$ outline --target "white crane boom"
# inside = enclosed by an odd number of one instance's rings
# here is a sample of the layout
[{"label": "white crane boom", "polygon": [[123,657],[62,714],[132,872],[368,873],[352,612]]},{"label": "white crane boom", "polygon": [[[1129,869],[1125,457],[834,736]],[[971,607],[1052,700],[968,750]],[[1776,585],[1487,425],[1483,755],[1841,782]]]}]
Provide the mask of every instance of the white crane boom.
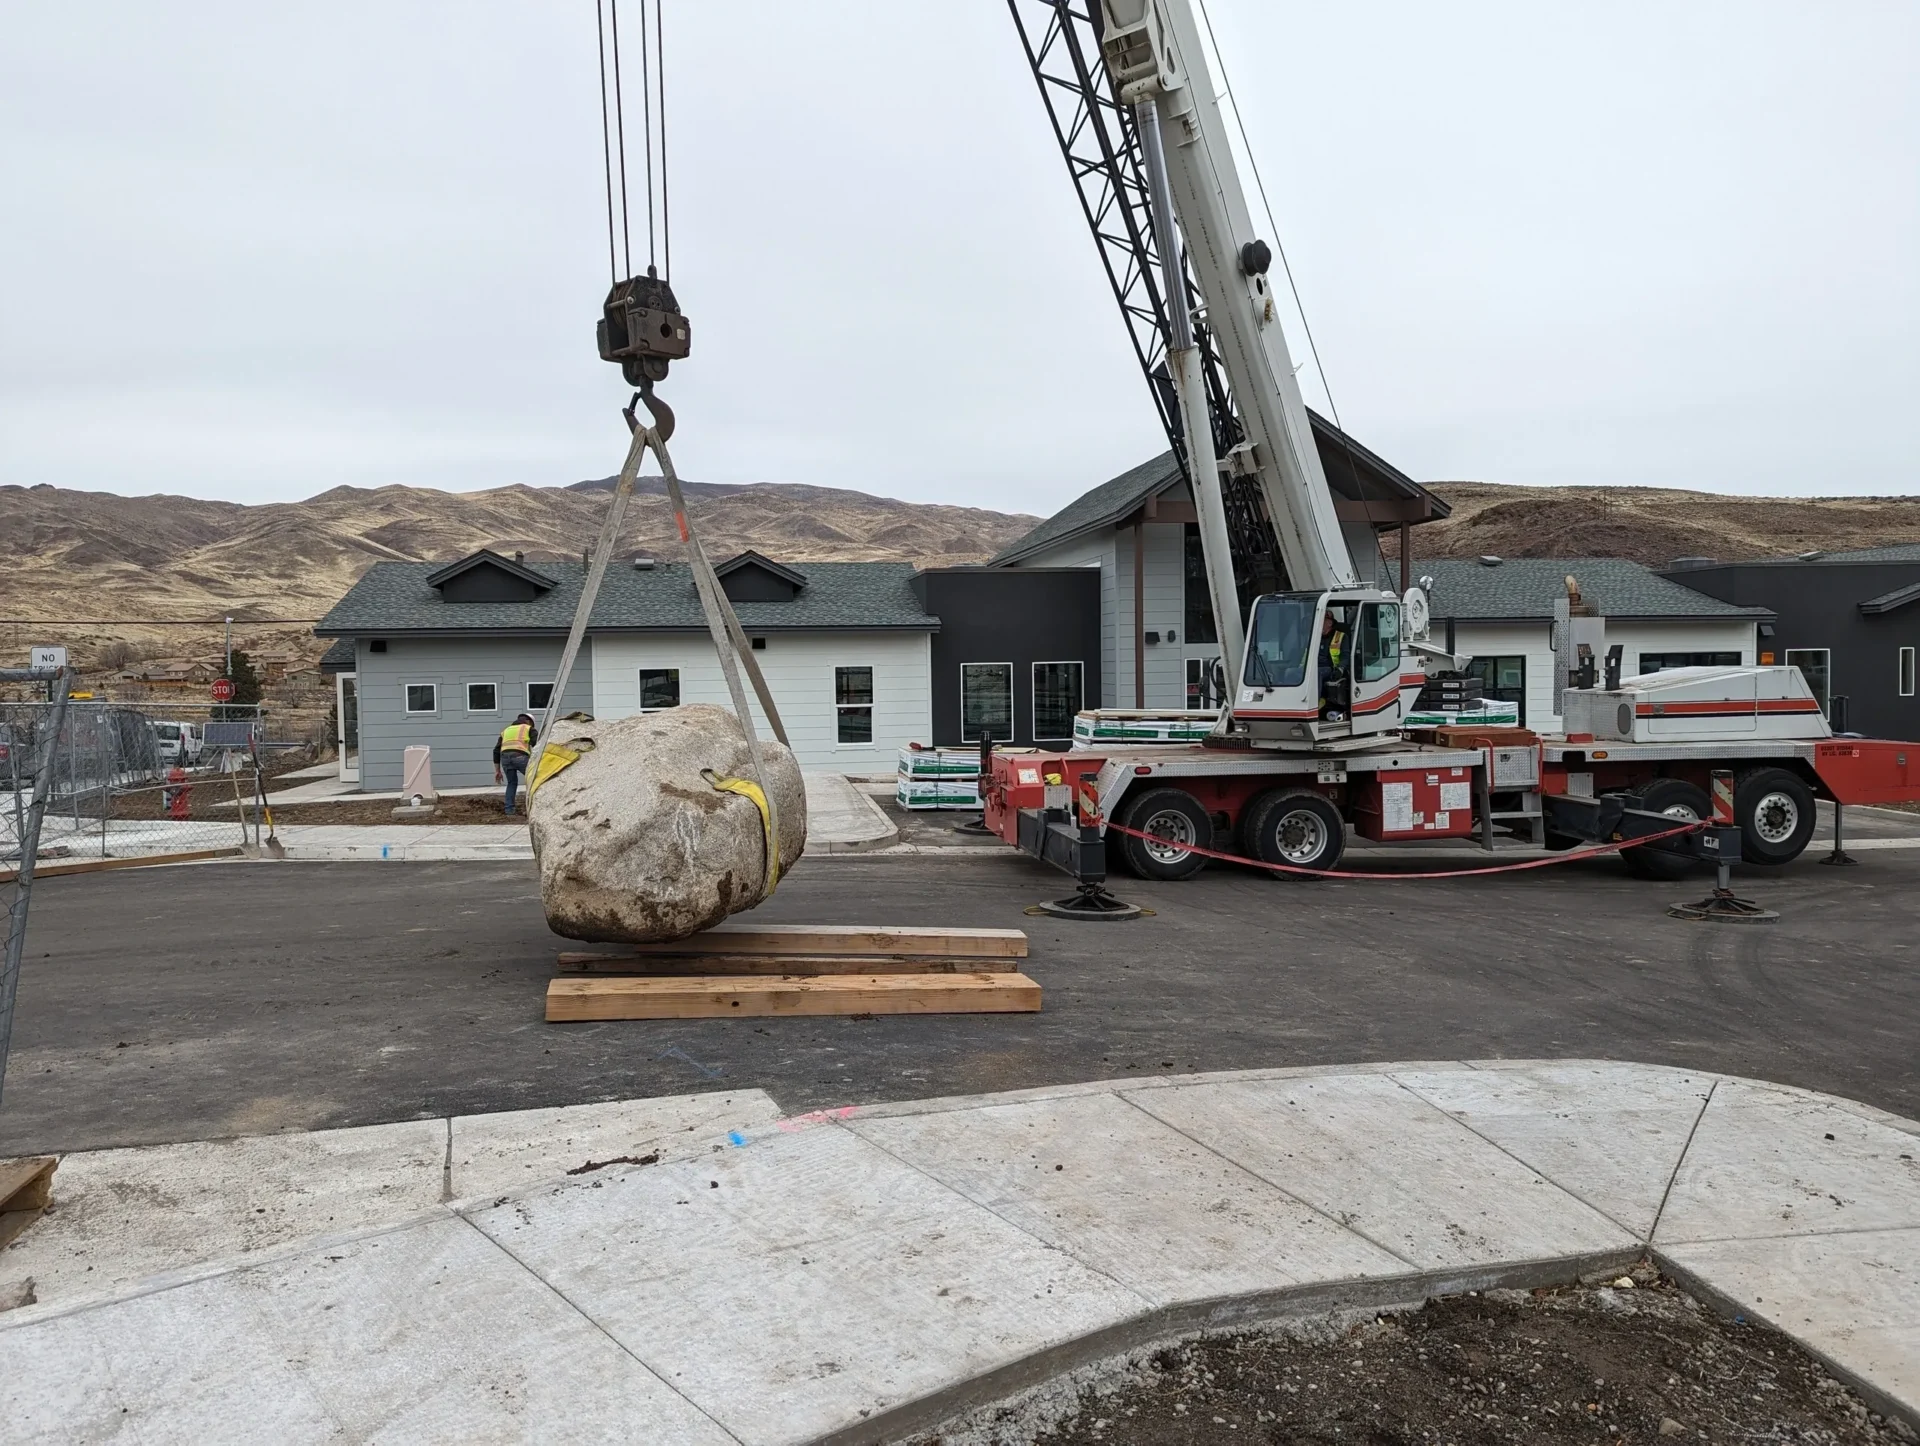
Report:
[{"label": "white crane boom", "polygon": [[[1206,319],[1239,407],[1246,440],[1221,462],[1239,474],[1256,476],[1292,588],[1310,591],[1356,587],[1359,581],[1323,472],[1266,271],[1269,252],[1253,224],[1189,0],[1104,0],[1104,59],[1123,103],[1153,105],[1161,145],[1144,147],[1150,167],[1156,153],[1164,157],[1166,175],[1192,271],[1206,302]],[[1217,480],[1193,467],[1193,487],[1212,492],[1213,511],[1222,511]],[[1230,567],[1223,548],[1217,565],[1209,545],[1209,565]],[[1189,447],[1195,436],[1194,418],[1186,416]]]}]

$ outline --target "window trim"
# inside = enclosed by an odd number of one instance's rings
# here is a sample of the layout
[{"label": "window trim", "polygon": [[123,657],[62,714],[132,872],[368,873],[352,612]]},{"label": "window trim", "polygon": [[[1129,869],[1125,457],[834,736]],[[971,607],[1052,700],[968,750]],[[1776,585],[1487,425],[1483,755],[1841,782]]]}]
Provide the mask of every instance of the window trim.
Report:
[{"label": "window trim", "polygon": [[[876,727],[878,666],[871,663],[833,664],[832,696],[831,700],[835,718],[835,750],[869,750],[879,746]],[[864,704],[843,704],[838,700],[840,671],[863,667],[869,674],[870,700]],[[841,741],[839,734],[839,720],[845,710],[862,708],[867,711],[869,726],[869,739],[865,743]]]},{"label": "window trim", "polygon": [[1038,727],[1038,707],[1039,691],[1037,670],[1042,667],[1070,666],[1079,669],[1079,704],[1074,710],[1075,715],[1086,708],[1086,665],[1084,659],[1057,659],[1053,660],[1033,660],[1030,665],[1030,736],[1036,745],[1042,742],[1071,742],[1073,735],[1071,721],[1065,734],[1041,734]]},{"label": "window trim", "polygon": [[1897,666],[1896,679],[1897,695],[1901,697],[1912,697],[1916,695],[1916,646],[1899,646],[1897,653]]},{"label": "window trim", "polygon": [[537,717],[545,709],[534,704],[531,696],[533,688],[543,686],[549,689],[550,706],[553,700],[552,690],[555,682],[551,680],[529,680],[524,685],[525,691],[526,709],[528,713]]},{"label": "window trim", "polygon": [[[967,668],[1005,668],[1007,684],[1007,724],[1009,733],[1013,733],[1017,712],[1014,696],[1015,666],[1012,661],[974,660],[958,664],[959,672],[960,732],[963,746],[970,743],[977,744],[980,740],[979,735],[969,738],[967,734]],[[1001,739],[996,737],[995,743],[1014,743],[1014,738]]]},{"label": "window trim", "polygon": [[[402,682],[403,700],[403,715],[409,717],[425,717],[438,715],[438,682]],[[434,702],[432,707],[425,709],[412,708],[411,689],[422,687],[432,690]]]},{"label": "window trim", "polygon": [[[651,714],[679,707],[684,700],[684,694],[680,667],[644,667],[636,669],[636,711],[640,714]],[[676,700],[670,705],[647,707],[644,701],[645,697],[643,675],[649,673],[663,673],[671,675]]]},{"label": "window trim", "polygon": [[[474,680],[462,684],[467,714],[477,716],[492,715],[497,716],[501,711],[500,703],[501,685],[498,681]],[[476,687],[488,687],[493,689],[494,706],[488,708],[474,708],[472,701],[472,690]]]}]

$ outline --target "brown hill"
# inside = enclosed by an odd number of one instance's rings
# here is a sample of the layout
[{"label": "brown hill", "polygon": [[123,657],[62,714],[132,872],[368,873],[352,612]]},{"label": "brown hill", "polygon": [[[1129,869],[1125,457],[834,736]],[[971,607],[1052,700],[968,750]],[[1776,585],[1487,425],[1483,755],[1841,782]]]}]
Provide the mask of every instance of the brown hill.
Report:
[{"label": "brown hill", "polygon": [[1414,529],[1413,544],[1417,556],[1624,557],[1659,567],[1681,557],[1702,556],[1727,560],[1793,554],[1811,550],[1841,551],[1920,541],[1920,497],[1758,498],[1639,487],[1530,487],[1474,482],[1444,482],[1429,485],[1454,508],[1451,518]]},{"label": "brown hill", "polygon": [[[9,657],[35,643],[62,641],[77,645],[76,662],[84,662],[110,637],[131,638],[148,654],[208,656],[220,629],[70,626],[83,620],[215,620],[229,613],[249,645],[318,649],[308,630],[296,624],[276,628],[247,620],[318,618],[377,560],[451,560],[484,545],[537,560],[578,554],[596,538],[608,501],[605,481],[563,488],[518,486],[460,494],[413,487],[337,488],[299,502],[251,506],[168,495],[133,497],[41,487],[0,486],[0,538],[7,539],[7,559],[0,573],[0,619],[35,619],[61,627],[11,623],[0,634]],[[689,484],[689,502],[710,553],[720,558],[749,547],[788,561],[898,559],[931,565],[981,562],[1039,520],[975,508],[910,503],[849,490],[809,486]],[[630,507],[620,549],[673,559],[682,552],[660,482],[654,477]]]}]

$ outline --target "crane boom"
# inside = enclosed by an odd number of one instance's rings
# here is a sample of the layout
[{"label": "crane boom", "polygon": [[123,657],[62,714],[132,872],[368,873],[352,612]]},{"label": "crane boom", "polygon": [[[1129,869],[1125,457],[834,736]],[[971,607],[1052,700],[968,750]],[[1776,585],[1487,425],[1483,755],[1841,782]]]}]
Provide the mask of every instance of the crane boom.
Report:
[{"label": "crane boom", "polygon": [[[1323,472],[1266,271],[1271,249],[1257,238],[1189,0],[1103,0],[1103,55],[1122,102],[1153,107],[1161,142],[1146,153],[1162,155],[1188,261],[1205,301],[1206,321],[1233,390],[1245,436],[1220,462],[1236,474],[1257,479],[1292,587],[1317,590],[1355,587],[1359,581]],[[1193,476],[1196,491],[1209,485],[1218,498],[1218,479]]]}]

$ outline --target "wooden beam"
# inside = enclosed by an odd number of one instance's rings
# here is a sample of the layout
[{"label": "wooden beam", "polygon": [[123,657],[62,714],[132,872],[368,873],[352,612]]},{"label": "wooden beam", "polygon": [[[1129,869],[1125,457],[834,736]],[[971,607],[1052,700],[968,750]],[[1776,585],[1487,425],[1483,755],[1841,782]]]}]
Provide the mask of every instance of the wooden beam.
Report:
[{"label": "wooden beam", "polygon": [[[131,868],[174,864],[240,856],[244,851],[238,847],[166,854],[51,864],[37,864],[34,871],[35,879]],[[18,876],[18,869],[0,872],[0,883],[13,882]]]},{"label": "wooden beam", "polygon": [[1335,507],[1337,520],[1344,522],[1367,522],[1382,526],[1393,524],[1422,522],[1428,520],[1434,515],[1425,499],[1383,499],[1364,502],[1336,496]]},{"label": "wooden beam", "polygon": [[1041,986],[1022,973],[976,973],[958,974],[841,975],[813,977],[724,977],[656,978],[558,977],[549,982],[545,1018],[551,1022],[769,1016],[841,1016],[853,1014],[905,1014],[1035,1012],[1041,1008]]},{"label": "wooden beam", "polygon": [[561,973],[683,976],[994,972],[1010,972],[1019,968],[1015,959],[984,956],[876,955],[765,955],[709,953],[683,956],[564,952],[558,956],[558,968]]},{"label": "wooden beam", "polygon": [[719,954],[736,955],[921,955],[1026,958],[1027,938],[1022,930],[1008,929],[826,925],[722,926],[682,940],[643,943],[630,946],[634,954],[643,956]]}]

